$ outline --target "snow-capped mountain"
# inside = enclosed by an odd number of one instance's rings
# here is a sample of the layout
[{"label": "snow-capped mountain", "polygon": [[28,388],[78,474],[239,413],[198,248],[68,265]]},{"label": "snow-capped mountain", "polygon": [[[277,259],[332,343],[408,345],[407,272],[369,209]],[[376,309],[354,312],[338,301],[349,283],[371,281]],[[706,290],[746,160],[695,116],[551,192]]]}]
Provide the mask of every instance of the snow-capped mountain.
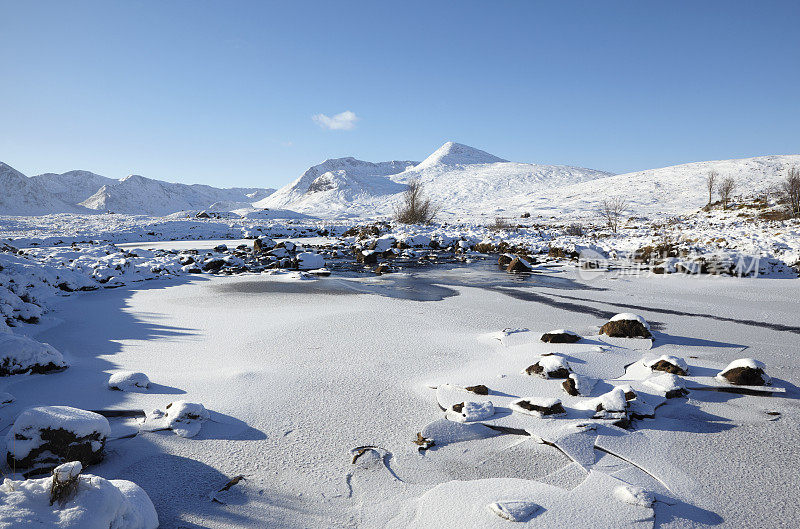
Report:
[{"label": "snow-capped mountain", "polygon": [[130,175],[111,184],[105,185],[90,197],[80,204],[95,211],[163,216],[182,210],[205,209],[215,203],[251,203],[252,199],[247,195],[264,191],[253,188],[237,188],[223,189],[197,184],[190,185],[153,180],[139,175]]},{"label": "snow-capped mountain", "polygon": [[117,181],[88,171],[80,170],[73,170],[62,174],[50,173],[41,174],[31,177],[31,180],[38,182],[49,192],[57,195],[59,199],[69,204],[78,204],[93,195],[101,186],[113,184]]},{"label": "snow-capped mountain", "polygon": [[330,159],[307,170],[296,180],[264,199],[253,204],[256,208],[301,209],[308,213],[315,214],[332,211],[341,212],[351,206],[357,206],[374,197],[394,194],[402,192],[406,186],[389,178],[417,164],[411,161],[368,162],[346,157],[347,158]]},{"label": "snow-capped mountain", "polygon": [[251,188],[238,188],[222,189],[204,185],[176,184],[133,175],[117,180],[86,171],[77,170],[60,174],[50,173],[41,174],[30,178],[0,161],[0,215],[42,215],[58,213],[104,213],[108,211],[123,213],[162,216],[181,210],[195,210],[228,211],[241,208],[251,208],[253,202],[267,198],[275,189]]},{"label": "snow-capped mountain", "polygon": [[422,162],[391,162],[373,163],[347,158],[329,160],[311,168],[298,179],[254,206],[261,207],[284,208],[324,217],[390,215],[410,179],[424,183],[426,194],[444,207],[441,213],[457,215],[496,210],[523,193],[582,182],[587,180],[608,177],[611,173],[584,168],[517,163],[510,162],[475,148],[448,141]]},{"label": "snow-capped mountain", "polygon": [[41,215],[53,213],[77,213],[86,212],[85,208],[65,202],[45,188],[41,182],[27,177],[7,164],[0,162],[0,214],[13,215]]}]

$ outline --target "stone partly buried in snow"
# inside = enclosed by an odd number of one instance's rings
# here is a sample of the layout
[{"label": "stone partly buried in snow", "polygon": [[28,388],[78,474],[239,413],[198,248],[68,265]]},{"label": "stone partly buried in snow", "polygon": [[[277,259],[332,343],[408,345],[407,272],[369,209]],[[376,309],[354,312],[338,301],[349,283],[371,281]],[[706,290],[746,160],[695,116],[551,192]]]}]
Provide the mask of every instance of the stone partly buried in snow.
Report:
[{"label": "stone partly buried in snow", "polygon": [[664,395],[667,399],[681,397],[688,394],[685,384],[681,378],[674,374],[666,373],[661,375],[649,378],[644,383],[644,384],[657,390],[664,393]]},{"label": "stone partly buried in snow", "polygon": [[681,358],[668,355],[663,355],[656,359],[645,362],[645,366],[654,371],[661,371],[675,375],[686,376],[689,372],[688,364]]},{"label": "stone partly buried in snow", "polygon": [[560,330],[554,330],[544,334],[541,337],[541,341],[547,343],[576,343],[582,339],[580,335],[571,331],[558,329]]},{"label": "stone partly buried in snow", "polygon": [[489,395],[489,390],[487,386],[480,384],[478,385],[470,386],[466,386],[464,389],[467,391],[474,393],[478,395]]},{"label": "stone partly buried in snow", "polygon": [[727,382],[734,385],[759,386],[769,385],[771,381],[770,377],[766,374],[766,368],[765,364],[757,360],[750,358],[744,358],[733,361],[722,371],[716,376],[719,380]]},{"label": "stone partly buried in snow", "polygon": [[566,411],[559,399],[545,398],[523,398],[511,403],[510,408],[515,411],[530,415],[540,416],[539,417],[564,415]]},{"label": "stone partly buried in snow", "polygon": [[66,406],[42,406],[27,409],[18,416],[7,436],[7,460],[9,465],[19,468],[29,468],[50,469],[65,462],[78,461],[85,466],[99,462],[102,458],[106,439],[110,433],[110,427],[106,418],[96,413]]},{"label": "stone partly buried in snow", "polygon": [[62,370],[68,366],[60,352],[48,344],[39,342],[30,338],[9,333],[0,333],[0,376],[6,376],[24,373],[45,373]]},{"label": "stone partly buried in snow", "polygon": [[164,411],[160,410],[155,410],[147,417],[144,427],[149,430],[172,429],[179,437],[194,437],[199,433],[203,422],[207,421],[210,417],[209,413],[202,404],[183,401],[175,401],[167,405]]},{"label": "stone partly buried in snow", "polygon": [[323,268],[325,267],[325,261],[322,255],[308,252],[298,253],[296,257],[297,265],[298,270],[307,270]]},{"label": "stone partly buried in snow", "polygon": [[560,356],[551,354],[543,356],[535,363],[524,370],[524,373],[530,375],[537,375],[547,379],[564,379],[569,377],[571,372],[570,365]]},{"label": "stone partly buried in snow", "polygon": [[649,325],[645,319],[640,316],[629,313],[622,313],[615,316],[600,328],[600,334],[604,334],[616,338],[652,338]]},{"label": "stone partly buried in snow", "polygon": [[113,390],[126,391],[135,391],[149,388],[150,382],[146,374],[140,372],[124,371],[120,371],[110,375],[108,382],[108,388]]},{"label": "stone partly buried in snow", "polygon": [[572,396],[586,396],[590,394],[597,380],[591,378],[573,373],[572,373],[563,381],[562,386],[566,393]]},{"label": "stone partly buried in snow", "polygon": [[535,503],[527,501],[499,501],[488,505],[489,510],[498,516],[506,520],[513,522],[524,522],[540,510],[540,506]]},{"label": "stone partly buried in snow", "polygon": [[495,412],[494,406],[491,401],[477,402],[467,401],[452,405],[453,417],[457,422],[473,422],[487,419],[493,416]]}]

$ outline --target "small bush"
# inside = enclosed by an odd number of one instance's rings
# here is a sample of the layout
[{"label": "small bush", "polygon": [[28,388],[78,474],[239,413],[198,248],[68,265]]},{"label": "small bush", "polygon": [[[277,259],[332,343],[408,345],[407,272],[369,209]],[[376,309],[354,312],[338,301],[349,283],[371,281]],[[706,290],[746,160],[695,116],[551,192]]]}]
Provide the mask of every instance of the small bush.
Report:
[{"label": "small bush", "polygon": [[403,194],[401,202],[395,212],[395,217],[398,222],[405,224],[430,224],[438,213],[439,207],[432,204],[429,198],[424,196],[423,185],[419,180],[413,180],[408,183],[408,187]]}]

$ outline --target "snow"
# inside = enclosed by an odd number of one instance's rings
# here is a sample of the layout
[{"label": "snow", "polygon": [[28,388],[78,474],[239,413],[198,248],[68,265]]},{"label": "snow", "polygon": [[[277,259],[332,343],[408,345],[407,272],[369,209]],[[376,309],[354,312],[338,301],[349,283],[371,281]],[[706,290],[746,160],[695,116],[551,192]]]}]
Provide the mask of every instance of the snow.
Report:
[{"label": "snow", "polygon": [[49,442],[41,437],[42,431],[48,429],[63,429],[73,434],[77,439],[98,434],[98,439],[92,442],[94,452],[102,448],[102,443],[110,434],[110,427],[107,419],[101,415],[93,412],[66,406],[37,406],[25,410],[15,420],[6,437],[7,452],[18,460],[24,459],[32,452]]},{"label": "snow", "polygon": [[493,404],[489,401],[476,402],[470,401],[465,401],[460,412],[453,412],[452,415],[457,422],[473,422],[486,419],[494,415],[495,411]]},{"label": "snow", "polygon": [[[50,491],[53,477],[17,481],[6,478],[0,488],[0,527],[50,527],[63,529],[156,529],[159,525],[158,517],[153,504],[142,489],[130,481],[120,480],[109,480],[89,474],[79,476],[76,494],[63,505],[50,505]],[[60,473],[78,474],[80,470],[80,463],[68,463],[57,468]]]},{"label": "snow", "polygon": [[7,333],[0,333],[0,375],[4,372],[12,374],[24,373],[30,370],[39,368],[58,369],[68,367],[61,353],[49,344],[39,342],[28,337]]},{"label": "snow", "polygon": [[323,268],[325,267],[325,261],[324,257],[318,254],[307,252],[303,252],[296,255],[299,270],[309,270]]},{"label": "snow", "polygon": [[507,501],[495,502],[488,505],[488,508],[500,517],[512,522],[520,522],[525,521],[541,508],[540,506],[530,501],[515,501]]},{"label": "snow", "polygon": [[72,461],[60,465],[53,469],[52,474],[56,477],[58,481],[67,481],[76,478],[82,472],[82,464],[78,461]]},{"label": "snow", "polygon": [[118,371],[110,375],[107,385],[111,389],[123,391],[136,391],[142,389],[146,389],[150,386],[150,381],[146,374],[140,372],[126,371]]},{"label": "snow", "polygon": [[650,329],[649,323],[641,316],[636,314],[630,313],[620,313],[612,317],[609,321],[637,321],[640,323],[649,331]]},{"label": "snow", "polygon": [[167,404],[165,411],[157,410],[148,415],[146,427],[151,430],[162,429],[171,429],[180,437],[194,437],[200,432],[203,422],[207,421],[210,417],[209,413],[202,404],[180,400]]},{"label": "snow", "polygon": [[652,493],[643,489],[643,488],[630,485],[620,485],[613,490],[614,498],[621,502],[628,504],[647,508],[651,507],[655,500],[655,499]]}]

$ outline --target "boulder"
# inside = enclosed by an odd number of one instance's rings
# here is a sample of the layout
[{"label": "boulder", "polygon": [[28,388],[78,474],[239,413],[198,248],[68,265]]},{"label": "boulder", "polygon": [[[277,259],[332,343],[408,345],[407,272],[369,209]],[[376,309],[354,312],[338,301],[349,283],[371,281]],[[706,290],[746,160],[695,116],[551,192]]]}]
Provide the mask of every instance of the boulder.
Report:
[{"label": "boulder", "polygon": [[600,334],[604,334],[611,337],[622,338],[652,338],[649,325],[643,317],[634,314],[626,313],[616,315],[600,328]]},{"label": "boulder", "polygon": [[383,263],[379,265],[372,271],[377,275],[380,275],[391,272],[391,269],[387,264]]},{"label": "boulder", "polygon": [[225,261],[220,258],[210,258],[204,262],[202,266],[202,270],[206,272],[217,272],[225,265]]},{"label": "boulder", "polygon": [[525,374],[532,375],[537,375],[547,379],[564,379],[569,377],[571,372],[570,366],[561,356],[555,355],[546,355],[541,358],[534,364],[525,369]]},{"label": "boulder", "polygon": [[532,266],[530,262],[523,258],[519,257],[515,257],[509,264],[505,271],[511,273],[528,272],[532,271]]},{"label": "boulder", "polygon": [[558,329],[541,335],[541,341],[547,343],[575,343],[581,340],[581,336],[571,331]]},{"label": "boulder", "polygon": [[484,385],[476,385],[472,386],[468,386],[464,388],[467,391],[474,393],[478,395],[488,395],[489,391],[488,387]]},{"label": "boulder", "polygon": [[202,404],[189,402],[180,400],[167,404],[164,411],[160,410],[155,410],[146,417],[145,428],[150,430],[165,429],[172,429],[179,437],[193,437],[199,433],[203,423],[210,418],[210,414]]},{"label": "boulder", "polygon": [[27,409],[17,417],[7,436],[7,459],[9,466],[23,468],[51,469],[63,463],[71,461],[79,461],[85,466],[99,462],[102,458],[106,439],[110,433],[110,427],[106,418],[96,413],[66,406],[42,406]]},{"label": "boulder", "polygon": [[356,260],[361,263],[368,264],[377,264],[379,254],[377,252],[370,250],[366,250],[364,251],[356,251]]},{"label": "boulder", "polygon": [[321,255],[308,252],[303,252],[296,255],[297,267],[300,270],[307,270],[323,268],[325,267],[325,260]]},{"label": "boulder", "polygon": [[566,411],[559,399],[541,398],[525,398],[512,402],[510,406],[512,410],[528,414],[540,416],[547,416],[564,415]]},{"label": "boulder", "polygon": [[260,237],[255,239],[253,245],[253,249],[255,253],[259,253],[266,252],[275,248],[276,244],[275,241],[270,238],[266,237]]},{"label": "boulder", "polygon": [[39,342],[30,338],[0,331],[0,376],[6,376],[25,373],[35,373],[39,374],[62,370],[68,367],[60,352],[48,344]]},{"label": "boulder", "polygon": [[135,391],[149,388],[150,382],[146,374],[140,372],[126,371],[120,371],[110,375],[108,382],[108,388],[113,390],[124,391]]},{"label": "boulder", "polygon": [[718,379],[726,381],[731,384],[735,385],[758,386],[769,385],[771,381],[770,377],[766,374],[766,367],[764,363],[750,358],[744,358],[733,361],[722,371],[717,376]]},{"label": "boulder", "polygon": [[681,358],[668,355],[662,355],[661,357],[644,363],[645,365],[654,371],[661,371],[676,375],[684,376],[688,375],[689,369],[688,364]]}]

